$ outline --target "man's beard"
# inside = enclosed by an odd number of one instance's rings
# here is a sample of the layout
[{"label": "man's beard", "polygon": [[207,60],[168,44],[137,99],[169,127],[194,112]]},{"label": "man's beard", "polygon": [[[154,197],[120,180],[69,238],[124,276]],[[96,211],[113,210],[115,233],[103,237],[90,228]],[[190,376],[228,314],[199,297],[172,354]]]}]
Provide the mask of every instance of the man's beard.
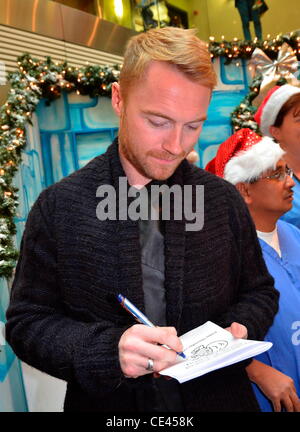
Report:
[{"label": "man's beard", "polygon": [[119,148],[121,156],[131,163],[132,166],[143,176],[149,179],[154,180],[165,180],[169,178],[174,172],[178,166],[188,153],[183,152],[179,155],[175,156],[163,150],[149,150],[145,155],[145,160],[152,157],[155,162],[155,158],[167,160],[171,161],[173,160],[177,160],[177,162],[172,169],[166,167],[158,173],[155,169],[151,169],[151,166],[147,166],[147,163],[143,164],[141,162],[135,155],[134,152],[131,151],[130,138],[127,133],[126,120],[123,118],[121,122],[121,126],[119,132]]}]

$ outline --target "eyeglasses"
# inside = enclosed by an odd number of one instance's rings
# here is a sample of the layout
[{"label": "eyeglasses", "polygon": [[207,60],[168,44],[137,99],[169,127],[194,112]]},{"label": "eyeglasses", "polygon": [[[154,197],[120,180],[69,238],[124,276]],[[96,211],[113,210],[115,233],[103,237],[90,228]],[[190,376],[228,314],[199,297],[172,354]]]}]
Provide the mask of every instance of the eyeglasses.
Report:
[{"label": "eyeglasses", "polygon": [[280,170],[269,176],[258,177],[258,178],[252,180],[250,183],[253,183],[261,179],[269,179],[279,181],[285,181],[287,176],[293,177],[293,170],[290,168],[286,167],[285,170]]}]

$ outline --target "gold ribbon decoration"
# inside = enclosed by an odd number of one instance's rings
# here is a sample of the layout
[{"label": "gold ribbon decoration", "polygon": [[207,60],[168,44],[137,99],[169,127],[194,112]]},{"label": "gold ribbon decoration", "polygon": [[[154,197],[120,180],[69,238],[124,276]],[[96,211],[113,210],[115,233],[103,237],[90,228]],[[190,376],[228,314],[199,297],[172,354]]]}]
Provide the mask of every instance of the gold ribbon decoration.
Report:
[{"label": "gold ribbon decoration", "polygon": [[258,48],[255,49],[249,62],[249,69],[252,73],[253,78],[257,72],[261,73],[263,77],[263,80],[261,84],[261,89],[262,89],[274,82],[276,82],[282,77],[286,79],[290,84],[295,85],[299,85],[299,81],[297,80],[293,74],[298,70],[298,63],[297,58],[293,50],[287,43],[283,43],[278,53],[277,60],[273,61],[260,49]]}]

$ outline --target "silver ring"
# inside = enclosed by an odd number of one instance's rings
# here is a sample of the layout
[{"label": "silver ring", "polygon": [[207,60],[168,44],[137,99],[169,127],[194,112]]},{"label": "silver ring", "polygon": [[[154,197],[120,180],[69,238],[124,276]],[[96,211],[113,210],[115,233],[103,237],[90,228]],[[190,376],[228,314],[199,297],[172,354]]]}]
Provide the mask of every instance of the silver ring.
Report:
[{"label": "silver ring", "polygon": [[146,369],[148,371],[154,371],[154,362],[153,360],[149,358],[148,361],[148,363]]}]

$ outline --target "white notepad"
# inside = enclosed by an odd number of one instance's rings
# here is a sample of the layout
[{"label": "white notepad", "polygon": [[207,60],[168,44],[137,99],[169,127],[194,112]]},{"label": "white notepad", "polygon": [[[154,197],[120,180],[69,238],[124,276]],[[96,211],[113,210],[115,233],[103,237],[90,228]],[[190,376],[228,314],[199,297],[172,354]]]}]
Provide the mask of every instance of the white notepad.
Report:
[{"label": "white notepad", "polygon": [[259,354],[270,349],[273,346],[271,342],[258,341],[234,338],[230,332],[211,322],[207,321],[206,323],[188,332],[180,337],[183,345],[183,351],[187,358],[183,359],[178,356],[178,362],[174,365],[161,371],[160,374],[172,377],[183,383],[212,371],[241,361]]}]

